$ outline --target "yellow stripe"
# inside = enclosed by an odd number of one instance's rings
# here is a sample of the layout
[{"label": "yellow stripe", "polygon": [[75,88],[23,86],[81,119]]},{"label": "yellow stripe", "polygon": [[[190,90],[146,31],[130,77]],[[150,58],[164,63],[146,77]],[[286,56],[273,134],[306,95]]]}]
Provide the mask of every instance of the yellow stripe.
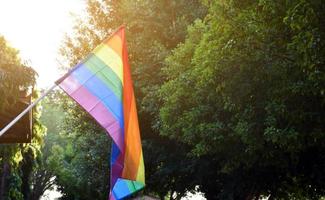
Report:
[{"label": "yellow stripe", "polygon": [[121,57],[112,49],[108,46],[104,44],[102,44],[97,47],[97,48],[94,49],[93,53],[107,65],[114,71],[121,81],[123,86],[123,63]]},{"label": "yellow stripe", "polygon": [[136,180],[144,184],[145,184],[145,176],[144,172],[145,174],[144,170],[145,172],[144,168],[144,164],[142,152],[141,153],[140,159],[137,175]]}]

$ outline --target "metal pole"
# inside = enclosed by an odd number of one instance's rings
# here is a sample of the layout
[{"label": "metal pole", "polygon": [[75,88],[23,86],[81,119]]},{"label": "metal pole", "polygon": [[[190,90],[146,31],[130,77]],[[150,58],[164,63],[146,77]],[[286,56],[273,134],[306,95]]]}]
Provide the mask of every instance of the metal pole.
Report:
[{"label": "metal pole", "polygon": [[49,93],[58,85],[55,84],[49,88],[42,96],[37,99],[31,104],[23,111],[5,127],[0,131],[0,137],[9,129],[21,118],[29,111],[40,101]]}]

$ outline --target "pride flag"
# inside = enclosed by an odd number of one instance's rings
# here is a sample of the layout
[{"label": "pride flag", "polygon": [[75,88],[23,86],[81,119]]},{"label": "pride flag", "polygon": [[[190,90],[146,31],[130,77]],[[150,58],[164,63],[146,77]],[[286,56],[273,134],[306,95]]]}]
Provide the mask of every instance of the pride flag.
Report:
[{"label": "pride flag", "polygon": [[83,61],[78,64],[68,73],[56,82],[63,90],[86,110],[107,132],[112,139],[111,164],[110,194],[109,199],[111,200],[124,198],[144,188],[145,184],[143,156],[140,135],[135,98],[133,89],[125,37],[125,28],[121,27],[92,51]]}]

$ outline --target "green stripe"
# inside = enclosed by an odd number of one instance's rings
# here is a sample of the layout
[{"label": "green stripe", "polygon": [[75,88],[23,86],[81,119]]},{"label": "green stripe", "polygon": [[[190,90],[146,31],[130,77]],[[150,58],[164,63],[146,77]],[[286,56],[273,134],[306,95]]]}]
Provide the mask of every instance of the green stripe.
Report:
[{"label": "green stripe", "polygon": [[136,191],[137,189],[137,191],[144,188],[144,184],[141,183],[137,181],[133,181],[133,184]]},{"label": "green stripe", "polygon": [[122,85],[121,81],[114,71],[102,61],[94,54],[90,54],[85,60],[83,64],[93,73],[108,87],[110,88],[119,100],[123,99],[122,98]]},{"label": "green stripe", "polygon": [[134,181],[126,181],[128,187],[130,192],[135,192],[136,190],[132,182]]}]

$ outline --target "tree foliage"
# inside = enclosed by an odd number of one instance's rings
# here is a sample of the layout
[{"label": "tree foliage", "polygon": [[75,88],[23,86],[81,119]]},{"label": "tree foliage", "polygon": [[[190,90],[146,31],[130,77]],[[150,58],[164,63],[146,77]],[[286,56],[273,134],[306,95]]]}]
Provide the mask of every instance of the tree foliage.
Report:
[{"label": "tree foliage", "polygon": [[[33,138],[31,144],[2,144],[0,147],[0,172],[1,176],[0,191],[0,198],[20,200],[21,199],[29,199],[30,191],[30,183],[33,170],[36,166],[36,159],[39,155],[43,136],[45,131],[44,127],[38,122],[39,112],[38,108],[33,109]],[[19,57],[18,51],[8,45],[6,41],[3,37],[0,37],[0,94],[1,98],[0,103],[0,111],[7,111],[13,108],[14,103],[18,101],[21,97],[21,93],[25,93],[27,90],[31,90],[35,83],[36,73],[33,69],[22,62]],[[33,90],[33,98],[37,98],[37,93]]]},{"label": "tree foliage", "polygon": [[[325,29],[324,2],[320,0],[311,1],[303,0],[271,1],[265,0],[253,1],[249,0],[239,1],[204,0],[155,1],[143,0],[102,1],[88,0],[87,5],[87,16],[76,21],[75,35],[67,36],[61,51],[62,58],[72,66],[87,55],[99,42],[122,23],[126,23],[129,54],[135,86],[143,144],[147,181],[145,192],[162,198],[179,199],[188,191],[200,189],[208,199],[256,199],[268,195],[270,199],[318,199],[324,195],[325,162],[324,155],[324,117],[325,91],[324,60],[325,46],[324,39]],[[107,195],[108,180],[102,181],[95,176],[108,177],[108,140],[105,134],[88,115],[66,97],[60,97],[67,115],[64,119],[64,125],[59,131],[62,138],[62,144],[52,146],[53,165],[58,166],[55,175],[65,199],[85,199],[89,198],[102,199]]]},{"label": "tree foliage", "polygon": [[13,102],[17,101],[20,96],[20,92],[25,89],[35,84],[35,71],[31,68],[24,64],[23,64],[18,55],[18,51],[8,45],[4,37],[0,35],[0,94],[1,98],[0,105],[0,110],[2,110],[6,107],[11,106]]},{"label": "tree foliage", "polygon": [[106,199],[108,190],[107,186],[109,178],[109,169],[108,165],[109,161],[108,157],[109,153],[109,143],[105,133],[95,125],[88,122],[92,121],[86,113],[79,111],[77,105],[70,100],[59,91],[55,91],[42,102],[44,114],[41,119],[43,124],[49,127],[45,139],[45,144],[42,150],[42,157],[40,161],[40,166],[37,171],[34,184],[38,184],[38,188],[39,194],[43,194],[46,189],[49,189],[56,185],[58,190],[62,193],[61,199]]},{"label": "tree foliage", "polygon": [[239,2],[205,1],[210,11],[203,21],[198,20],[191,26],[185,43],[179,45],[166,60],[168,66],[163,69],[167,79],[159,91],[163,105],[160,109],[158,123],[161,134],[191,145],[193,156],[213,156],[215,165],[210,164],[207,168],[215,171],[214,179],[204,181],[202,189],[214,189],[215,193],[205,190],[207,197],[221,199],[248,199],[257,198],[261,195],[287,199],[292,198],[297,193],[302,198],[317,199],[324,194],[324,123],[324,77],[324,17],[322,1],[245,1]]}]

